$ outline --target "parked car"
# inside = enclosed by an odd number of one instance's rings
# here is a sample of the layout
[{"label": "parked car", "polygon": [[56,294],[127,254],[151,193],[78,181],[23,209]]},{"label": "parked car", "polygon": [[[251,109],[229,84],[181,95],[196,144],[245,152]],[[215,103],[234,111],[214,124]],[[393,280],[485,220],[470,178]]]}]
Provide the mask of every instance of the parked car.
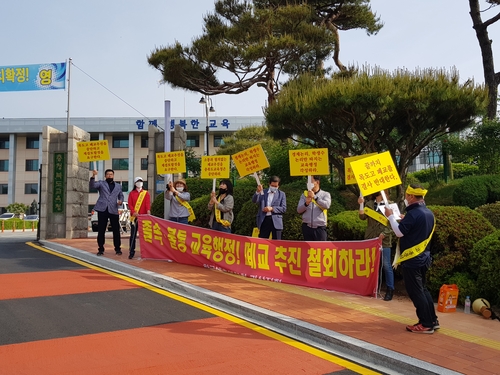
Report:
[{"label": "parked car", "polygon": [[26,221],[37,221],[39,220],[39,216],[34,214],[35,215],[26,215],[23,220]]},{"label": "parked car", "polygon": [[[123,232],[127,232],[130,228],[130,213],[127,202],[123,202],[118,209],[120,225]],[[91,222],[91,227],[93,232],[98,232],[98,214],[96,210],[92,210],[92,215],[90,220]],[[110,222],[108,220],[108,228],[107,226],[108,232],[112,230]]]},{"label": "parked car", "polygon": [[5,213],[0,215],[0,220],[7,220],[11,219],[15,217],[15,214],[13,213]]}]

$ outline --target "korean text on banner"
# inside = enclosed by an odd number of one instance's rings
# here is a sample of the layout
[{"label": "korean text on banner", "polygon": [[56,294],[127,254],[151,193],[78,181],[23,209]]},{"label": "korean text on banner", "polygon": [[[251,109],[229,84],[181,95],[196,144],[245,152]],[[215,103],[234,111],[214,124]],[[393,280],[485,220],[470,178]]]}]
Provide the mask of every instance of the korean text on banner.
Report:
[{"label": "korean text on banner", "polygon": [[78,158],[80,162],[88,162],[104,160],[110,160],[109,146],[107,140],[98,140],[100,141],[77,142]]},{"label": "korean text on banner", "polygon": [[351,167],[354,173],[357,182],[361,192],[365,197],[376,192],[395,186],[400,185],[401,181],[389,151],[371,156],[355,161],[351,162]]},{"label": "korean text on banner", "polygon": [[253,147],[244,150],[233,155],[232,156],[233,161],[238,172],[241,178],[255,172],[261,171],[265,169],[271,167],[261,145],[260,144]]},{"label": "korean text on banner", "polygon": [[318,149],[311,149],[291,150],[289,151],[290,173],[291,176],[324,175],[328,175],[330,172],[328,154],[328,149],[324,148]]},{"label": "korean text on banner", "polygon": [[173,174],[186,173],[185,151],[176,151],[174,152],[168,152],[156,153],[156,158],[157,174],[161,175],[164,174]]},{"label": "korean text on banner", "polygon": [[377,238],[358,241],[332,241],[316,242],[271,240],[238,235],[180,224],[149,215],[140,215],[139,220],[139,232],[142,258],[172,260],[178,263],[225,271],[253,278],[369,296],[376,295],[380,255],[381,240]]},{"label": "korean text on banner", "polygon": [[5,66],[0,66],[0,92],[5,91],[22,91],[45,90],[50,90],[65,89],[66,77],[66,63],[49,63],[45,64],[27,65]]},{"label": "korean text on banner", "polygon": [[349,157],[348,158],[344,158],[345,174],[345,185],[356,184],[356,179],[351,167],[351,162],[362,159],[366,157],[375,155],[378,153],[369,153],[371,154],[367,154]]},{"label": "korean text on banner", "polygon": [[202,156],[201,165],[201,178],[206,179],[229,178],[230,174],[230,155],[221,155],[219,156]]}]

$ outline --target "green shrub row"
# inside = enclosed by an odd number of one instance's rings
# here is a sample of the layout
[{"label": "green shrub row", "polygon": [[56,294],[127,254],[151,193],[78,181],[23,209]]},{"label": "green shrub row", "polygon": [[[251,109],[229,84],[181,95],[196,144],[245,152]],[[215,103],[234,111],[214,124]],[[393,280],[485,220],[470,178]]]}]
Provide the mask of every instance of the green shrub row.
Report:
[{"label": "green shrub row", "polygon": [[25,221],[21,219],[15,218],[12,219],[0,221],[0,232],[3,228],[4,231],[11,231],[13,230],[15,224],[15,229],[18,230],[22,230],[24,225],[25,230],[32,230],[32,228],[37,229],[38,225],[38,221]]},{"label": "green shrub row", "polygon": [[473,176],[462,179],[453,192],[453,201],[456,206],[465,206],[471,208],[475,208],[488,203],[493,203],[500,200],[500,175],[484,175],[482,176]]},{"label": "green shrub row", "polygon": [[[410,177],[421,183],[430,183],[439,180],[444,180],[444,169],[442,165],[435,168],[424,169],[419,171],[408,174],[407,178]],[[455,179],[459,179],[470,176],[479,175],[479,167],[475,165],[472,165],[460,163],[452,163],[453,176]]]}]

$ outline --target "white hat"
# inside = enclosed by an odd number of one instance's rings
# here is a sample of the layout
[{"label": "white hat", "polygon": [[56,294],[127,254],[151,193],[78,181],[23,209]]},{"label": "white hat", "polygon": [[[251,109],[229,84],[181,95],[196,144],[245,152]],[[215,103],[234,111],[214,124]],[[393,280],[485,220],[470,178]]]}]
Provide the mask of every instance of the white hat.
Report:
[{"label": "white hat", "polygon": [[134,180],[134,185],[137,181],[141,180],[139,181],[143,181],[142,177],[136,177]]}]

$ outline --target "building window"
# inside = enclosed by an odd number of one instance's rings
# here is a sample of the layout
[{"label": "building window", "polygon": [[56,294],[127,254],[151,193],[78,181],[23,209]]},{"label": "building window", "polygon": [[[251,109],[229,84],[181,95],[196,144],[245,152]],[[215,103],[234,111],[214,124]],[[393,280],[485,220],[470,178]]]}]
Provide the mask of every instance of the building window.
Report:
[{"label": "building window", "polygon": [[128,181],[125,181],[121,182],[122,187],[122,191],[125,192],[129,191],[128,190],[128,185],[129,185]]},{"label": "building window", "polygon": [[141,136],[141,148],[148,148],[149,146],[149,140],[148,136]]},{"label": "building window", "polygon": [[91,133],[90,136],[90,141],[98,141],[99,139],[99,134],[97,133]]},{"label": "building window", "polygon": [[129,146],[129,137],[127,136],[113,136],[113,142],[112,140],[113,146],[111,147],[116,148],[128,148]]},{"label": "building window", "polygon": [[29,149],[38,149],[39,147],[39,137],[27,137],[26,140],[26,148]]},{"label": "building window", "polygon": [[148,168],[148,158],[141,158],[141,170],[147,170]]},{"label": "building window", "polygon": [[214,135],[214,142],[213,146],[215,147],[219,147],[223,145],[224,145],[223,136]]},{"label": "building window", "polygon": [[0,184],[0,194],[8,194],[8,184]]},{"label": "building window", "polygon": [[29,159],[31,160],[26,160],[26,166],[25,170],[28,171],[38,171],[39,167],[39,160],[37,159]]},{"label": "building window", "polygon": [[200,147],[200,139],[199,135],[188,135],[187,138],[186,143],[186,147]]},{"label": "building window", "polygon": [[0,149],[9,149],[9,138],[5,137],[1,137],[3,138],[0,138]]},{"label": "building window", "polygon": [[148,181],[143,181],[143,188],[144,190],[148,190]]},{"label": "building window", "polygon": [[25,194],[38,194],[38,184],[36,183],[27,183],[29,184],[25,184]]},{"label": "building window", "polygon": [[112,159],[112,169],[116,171],[117,170],[128,170],[129,168],[129,161],[126,157],[125,159]]},{"label": "building window", "polygon": [[0,160],[0,172],[7,172],[8,170],[8,164],[9,166],[8,160]]}]

